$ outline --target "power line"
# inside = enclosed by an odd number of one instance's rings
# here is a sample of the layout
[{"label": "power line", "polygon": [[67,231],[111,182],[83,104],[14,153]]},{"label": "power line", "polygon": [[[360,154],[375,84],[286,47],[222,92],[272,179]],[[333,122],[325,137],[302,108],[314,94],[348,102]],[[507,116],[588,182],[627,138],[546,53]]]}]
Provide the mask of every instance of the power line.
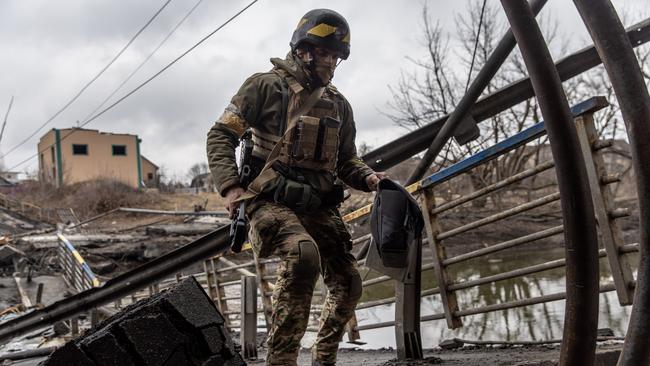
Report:
[{"label": "power line", "polygon": [[39,132],[43,128],[57,117],[79,98],[84,91],[92,84],[116,61],[135,40],[153,21],[172,0],[167,0],[162,6],[136,33],[128,42],[113,58],[104,68],[77,92],[77,94],[52,116],[36,129],[35,131],[22,141],[7,151],[2,157],[5,157],[27,142]]},{"label": "power line", "polygon": [[197,2],[189,11],[176,25],[158,45],[143,61],[137,68],[133,70],[129,76],[106,97],[103,102],[81,120],[85,122],[101,108],[134,76],[151,58],[166,42],[185,21],[194,11],[203,0],[198,0]]},{"label": "power line", "polygon": [[473,69],[479,41],[482,25],[484,17],[484,13],[486,6],[487,0],[484,0],[481,11],[480,16],[476,38],[473,52],[471,61],[470,68],[466,84],[465,92],[467,92],[471,78],[471,76]]},{"label": "power line", "polygon": [[[77,127],[73,128],[69,134],[62,136],[61,141],[63,140],[75,132],[96,119],[126,99],[157,77],[209,38],[235,19],[253,5],[260,0],[254,0],[247,5],[219,26],[214,30],[204,37],[159,71],[132,90],[110,105]],[[42,150],[15,165],[8,170],[12,170],[20,166],[34,158],[54,145],[55,144],[51,144]]]}]

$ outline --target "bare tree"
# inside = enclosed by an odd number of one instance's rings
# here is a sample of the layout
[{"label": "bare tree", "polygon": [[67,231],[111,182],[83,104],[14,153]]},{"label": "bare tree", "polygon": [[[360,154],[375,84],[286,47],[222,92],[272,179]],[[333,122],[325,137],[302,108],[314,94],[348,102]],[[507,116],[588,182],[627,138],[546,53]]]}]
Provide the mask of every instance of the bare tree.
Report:
[{"label": "bare tree", "polygon": [[[403,71],[398,83],[390,88],[392,100],[388,102],[388,111],[384,112],[396,125],[412,130],[431,123],[437,119],[452,112],[465,91],[467,85],[493,52],[502,35],[507,29],[508,25],[497,3],[487,2],[480,32],[478,32],[483,2],[479,0],[469,2],[464,13],[455,15],[456,25],[453,37],[445,33],[440,24],[431,22],[426,2],[422,10],[422,21],[423,25],[421,43],[426,55],[420,60],[408,55],[406,59],[415,67],[409,72]],[[481,135],[478,139],[461,147],[452,139],[442,151],[434,164],[441,167],[454,163],[478,151],[486,148],[541,121],[541,115],[535,99],[531,98],[479,124]],[[618,138],[624,131],[611,86],[603,69],[597,68],[564,83],[570,103],[574,104],[595,95],[604,95],[613,103],[612,107],[596,116],[600,134],[607,138]],[[535,143],[520,147],[513,153],[491,161],[469,172],[473,188],[479,188],[522,171],[532,161],[537,165],[543,157],[539,149],[547,143],[545,136]],[[527,70],[519,52],[516,48],[483,92],[484,96],[527,76]],[[540,24],[547,42],[554,53],[565,54],[570,43],[568,37],[558,37],[557,24],[547,16],[541,16]],[[650,56],[647,48],[642,47],[636,50],[645,76],[650,81]],[[449,46],[453,38],[460,46],[454,49],[456,58],[452,60]],[[474,68],[470,70],[475,45],[476,49]]]},{"label": "bare tree", "polygon": [[201,175],[205,174],[209,172],[209,168],[207,163],[205,162],[201,162],[193,165],[189,168],[187,175],[190,180],[192,180],[197,177]]}]

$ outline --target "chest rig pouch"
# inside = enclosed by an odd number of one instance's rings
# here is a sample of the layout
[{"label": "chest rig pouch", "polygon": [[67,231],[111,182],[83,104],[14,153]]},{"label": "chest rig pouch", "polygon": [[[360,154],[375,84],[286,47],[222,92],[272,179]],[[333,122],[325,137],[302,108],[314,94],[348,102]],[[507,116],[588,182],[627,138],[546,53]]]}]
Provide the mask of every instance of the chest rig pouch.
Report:
[{"label": "chest rig pouch", "polygon": [[290,168],[296,168],[307,169],[332,173],[335,171],[336,167],[339,143],[339,133],[341,122],[331,117],[326,117],[318,118],[307,116],[301,116],[296,123],[291,132],[284,138],[279,160]]},{"label": "chest rig pouch", "polygon": [[[334,102],[322,94],[324,90],[317,90],[309,94],[294,78],[288,77],[287,81],[292,92],[287,99],[288,106],[282,108],[287,114],[286,130],[279,136],[271,139],[267,135],[264,150],[269,151],[265,166],[261,174],[248,189],[255,195],[262,193],[275,201],[293,209],[297,212],[307,212],[312,211],[324,205],[338,204],[342,201],[343,191],[341,186],[335,186],[332,191],[323,194],[310,185],[302,174],[303,170],[307,170],[335,176],[338,154],[341,123],[338,118],[338,111]],[[274,147],[268,146],[271,141],[275,142]],[[255,142],[256,131],[253,132]],[[258,132],[258,136],[264,135]]]}]

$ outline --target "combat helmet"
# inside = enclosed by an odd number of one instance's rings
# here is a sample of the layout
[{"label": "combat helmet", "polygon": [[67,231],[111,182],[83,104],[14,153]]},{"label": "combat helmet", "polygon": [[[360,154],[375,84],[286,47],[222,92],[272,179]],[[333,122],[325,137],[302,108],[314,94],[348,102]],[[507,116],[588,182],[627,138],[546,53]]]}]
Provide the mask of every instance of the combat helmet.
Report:
[{"label": "combat helmet", "polygon": [[348,24],[344,17],[335,11],[327,9],[315,9],[306,13],[301,19],[293,34],[290,44],[292,50],[295,51],[302,43],[306,43],[335,50],[339,52],[342,59],[347,59],[350,53],[350,32]]}]

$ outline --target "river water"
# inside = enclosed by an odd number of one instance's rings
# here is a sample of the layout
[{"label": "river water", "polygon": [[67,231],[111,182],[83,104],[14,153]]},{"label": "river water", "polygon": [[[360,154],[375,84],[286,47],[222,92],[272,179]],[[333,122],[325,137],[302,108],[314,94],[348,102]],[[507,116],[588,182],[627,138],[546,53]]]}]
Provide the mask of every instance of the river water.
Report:
[{"label": "river water", "polygon": [[[421,324],[422,343],[424,348],[436,347],[441,341],[455,337],[471,340],[532,341],[559,339],[562,335],[565,300],[547,303],[464,317],[462,327],[454,330],[448,329],[445,320],[428,321]],[[460,310],[565,292],[565,268],[556,269],[518,278],[456,291]],[[461,280],[469,280],[492,275],[564,257],[564,249],[558,248],[499,253],[451,266],[454,278]],[[615,291],[600,294],[598,328],[611,328],[616,336],[624,336],[632,306],[620,307]],[[374,349],[385,347],[395,347],[394,326],[361,332],[361,340],[367,343],[359,348]],[[394,320],[394,304],[357,311],[358,323],[362,325]],[[363,301],[392,296],[393,282],[388,282],[365,290]],[[422,297],[421,308],[422,315],[442,313],[443,309],[439,295]],[[606,259],[600,261],[600,284],[612,282]],[[424,271],[422,289],[436,287],[433,271]],[[637,264],[636,254],[630,261]]]}]

